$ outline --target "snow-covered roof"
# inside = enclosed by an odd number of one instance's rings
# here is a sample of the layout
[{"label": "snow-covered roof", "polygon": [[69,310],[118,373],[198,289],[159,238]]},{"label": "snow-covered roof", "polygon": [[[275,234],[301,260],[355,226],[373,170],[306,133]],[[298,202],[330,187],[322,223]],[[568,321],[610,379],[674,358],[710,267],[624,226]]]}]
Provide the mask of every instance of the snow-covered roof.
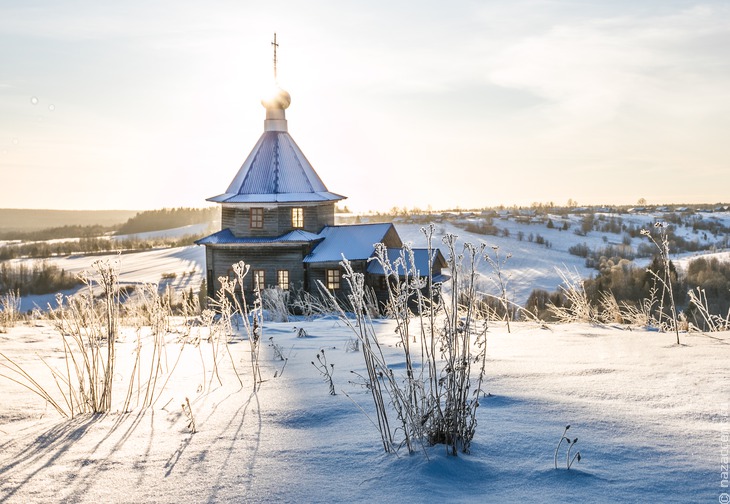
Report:
[{"label": "snow-covered roof", "polygon": [[294,230],[277,237],[236,237],[228,227],[220,231],[196,241],[195,243],[199,245],[223,245],[234,244],[238,245],[253,244],[299,243],[308,243],[322,239],[319,235],[301,230]]},{"label": "snow-covered roof", "polygon": [[291,101],[286,91],[280,90],[277,100],[261,102],[267,110],[263,133],[224,193],[207,200],[212,202],[225,203],[313,202],[320,201],[339,201],[346,197],[328,191],[326,187],[288,132],[285,110]]},{"label": "snow-covered roof", "polygon": [[[446,267],[446,262],[439,249],[432,249],[431,254],[431,259],[429,262],[429,256],[428,249],[422,248],[413,248],[413,258],[415,265],[415,269],[419,274],[419,276],[427,276],[430,264],[432,265],[438,262],[441,267]],[[396,271],[398,275],[403,275],[403,264],[399,261],[403,249],[397,248],[389,248],[387,251],[387,258],[390,264],[394,266],[398,260]],[[379,275],[385,274],[382,264],[376,260],[372,260],[369,264],[367,269],[368,273]],[[405,258],[408,270],[412,270],[411,258],[410,254],[406,253]]]},{"label": "snow-covered roof", "polygon": [[336,226],[326,226],[317,236],[323,239],[314,249],[311,253],[304,258],[304,263],[337,262],[342,260],[342,256],[349,260],[364,260],[372,256],[375,250],[374,244],[383,242],[387,233],[394,226],[389,223],[379,223],[375,224],[367,224]]}]

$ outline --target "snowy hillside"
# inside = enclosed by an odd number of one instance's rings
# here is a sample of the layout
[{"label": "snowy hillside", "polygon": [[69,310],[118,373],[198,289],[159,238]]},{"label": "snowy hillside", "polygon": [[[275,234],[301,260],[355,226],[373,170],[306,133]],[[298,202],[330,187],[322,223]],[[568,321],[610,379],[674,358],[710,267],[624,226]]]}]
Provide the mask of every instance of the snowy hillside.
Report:
[{"label": "snowy hillside", "polygon": [[[554,292],[562,282],[558,269],[571,271],[583,278],[597,275],[597,271],[586,266],[586,260],[569,252],[570,247],[584,244],[588,250],[599,250],[608,246],[619,246],[625,243],[635,251],[642,245],[653,255],[656,251],[647,239],[640,235],[632,238],[621,228],[636,229],[652,229],[655,222],[662,222],[665,216],[662,212],[644,214],[626,214],[596,213],[596,227],[607,225],[613,220],[619,232],[591,230],[584,235],[576,234],[585,216],[572,214],[565,217],[547,214],[540,221],[533,218],[494,218],[493,225],[501,231],[496,235],[488,235],[467,231],[463,225],[483,223],[485,219],[479,216],[453,217],[435,224],[434,245],[447,252],[440,239],[448,233],[458,236],[460,243],[487,244],[485,251],[495,260],[494,246],[498,247],[501,269],[507,279],[507,292],[512,301],[524,305],[534,288]],[[678,260],[680,266],[685,264],[689,258],[713,253],[718,243],[727,248],[728,234],[721,234],[716,236],[711,233],[694,230],[691,225],[676,225],[673,230],[676,235],[704,247],[713,247],[712,251],[703,250],[698,252],[678,254],[676,250],[670,250],[671,259]],[[424,224],[411,224],[398,222],[396,227],[404,242],[410,242],[416,247],[426,247],[425,235],[420,231]],[[483,278],[482,285],[486,293],[497,294],[495,269],[484,260],[479,269]],[[730,227],[730,212],[717,212],[706,216],[695,216],[687,220],[685,224],[695,221],[710,222],[726,228]],[[647,265],[649,258],[636,258],[637,265]],[[545,223],[551,221],[554,227],[548,227]],[[562,223],[569,229],[562,229]],[[511,258],[504,261],[509,253]]]},{"label": "snowy hillside", "polygon": [[118,241],[130,238],[136,238],[142,240],[146,240],[160,238],[180,238],[189,235],[201,235],[212,231],[214,227],[211,223],[202,223],[200,224],[193,224],[176,228],[156,231],[152,231],[140,233],[120,235],[115,235],[110,238]]},{"label": "snowy hillside", "polygon": [[[112,263],[119,262],[120,284],[159,283],[164,283],[179,291],[192,289],[197,293],[204,278],[205,258],[205,251],[203,247],[195,246],[181,247],[120,254],[86,255],[76,255],[46,259],[47,263],[55,264],[61,269],[74,274],[84,271],[93,272],[93,262],[100,261],[108,261]],[[47,295],[27,296],[21,299],[21,310],[25,312],[36,307],[44,309],[56,299],[54,294]],[[33,260],[12,260],[13,263]]]},{"label": "snowy hillside", "polygon": [[[162,366],[172,377],[152,409],[140,410],[135,393],[130,414],[119,414],[130,369],[121,364],[114,384],[121,392],[111,414],[63,420],[44,402],[14,383],[0,378],[0,500],[9,503],[42,502],[370,502],[607,502],[716,502],[721,494],[720,457],[730,425],[728,409],[730,334],[683,334],[681,347],[673,344],[673,334],[586,325],[538,326],[514,323],[511,335],[498,325],[489,329],[487,391],[491,394],[479,407],[477,432],[470,455],[446,456],[443,447],[427,447],[413,454],[384,455],[377,431],[365,414],[373,418],[373,403],[352,372],[365,373],[362,354],[345,350],[348,333],[335,319],[264,325],[263,340],[278,343],[288,361],[277,360],[272,346],[264,347],[261,391],[252,395],[248,343],[237,338],[230,347],[233,359],[219,359],[221,386],[212,378],[211,345],[205,341],[205,328],[192,328],[188,341],[203,335],[200,346],[180,344],[186,330],[168,335]],[[59,335],[45,322],[19,326],[0,336],[0,350],[48,387],[54,386],[41,356],[54,368],[63,364]],[[376,329],[386,343],[386,358],[399,377],[402,372],[402,351],[397,345],[392,321],[376,321]],[[554,450],[566,424],[583,458],[567,471],[563,450],[554,469]],[[335,397],[328,394],[327,385],[311,363],[321,348],[334,368]],[[120,362],[129,363],[137,348],[134,329],[125,329],[116,347]],[[197,428],[194,434],[180,404],[189,399]],[[310,337],[297,339],[293,326],[304,327]],[[231,362],[244,382],[239,387]]]}]

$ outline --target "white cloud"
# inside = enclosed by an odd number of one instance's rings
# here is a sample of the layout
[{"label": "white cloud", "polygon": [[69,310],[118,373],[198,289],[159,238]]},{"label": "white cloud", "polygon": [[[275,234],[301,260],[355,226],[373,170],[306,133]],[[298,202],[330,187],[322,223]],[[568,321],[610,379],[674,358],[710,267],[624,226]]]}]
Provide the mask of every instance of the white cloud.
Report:
[{"label": "white cloud", "polygon": [[730,10],[724,6],[698,8],[659,17],[619,17],[558,25],[543,34],[523,39],[504,50],[496,60],[488,78],[496,84],[526,90],[549,100],[545,113],[557,126],[579,128],[612,120],[626,113],[672,115],[699,114],[730,106],[730,102],[722,100],[730,80],[730,69],[726,63],[730,46],[717,44],[720,40],[730,41]]}]

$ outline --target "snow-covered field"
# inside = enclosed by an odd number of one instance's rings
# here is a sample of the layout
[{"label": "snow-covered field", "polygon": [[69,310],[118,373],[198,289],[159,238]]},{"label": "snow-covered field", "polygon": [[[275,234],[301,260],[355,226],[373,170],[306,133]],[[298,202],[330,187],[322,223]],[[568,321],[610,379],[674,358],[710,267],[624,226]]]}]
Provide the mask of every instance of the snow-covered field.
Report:
[{"label": "snow-covered field", "polygon": [[[384,455],[377,430],[344,392],[372,417],[373,409],[367,391],[354,383],[353,371],[365,373],[361,353],[346,352],[347,329],[333,319],[264,325],[263,342],[273,338],[288,357],[287,363],[275,359],[272,346],[263,347],[263,383],[258,394],[252,394],[247,340],[235,340],[230,348],[244,387],[239,386],[228,358],[220,359],[222,385],[211,379],[211,347],[204,341],[199,348],[177,344],[178,334],[168,337],[165,364],[168,371],[181,356],[167,386],[153,408],[126,414],[86,415],[66,421],[36,396],[7,380],[0,380],[0,501],[11,503],[44,502],[594,502],[722,502],[721,458],[730,428],[730,333],[682,334],[682,346],[673,345],[674,334],[589,325],[556,325],[544,328],[524,323],[514,324],[512,333],[497,325],[489,329],[487,390],[491,395],[479,407],[477,432],[470,455],[446,456],[442,446],[429,447],[414,454]],[[49,371],[39,358],[58,368],[63,362],[59,335],[45,322],[15,327],[0,337],[0,351],[51,386]],[[136,349],[134,330],[126,329],[117,345],[120,363],[115,381],[117,404],[121,404],[129,375],[125,367]],[[552,466],[556,444],[567,423],[571,437],[578,437],[582,460],[566,471],[563,452],[558,471]],[[386,346],[386,357],[397,374],[404,359],[391,321],[376,321],[376,328]],[[333,365],[337,395],[329,396],[327,384],[310,363],[321,348]],[[188,397],[198,429],[192,434],[180,406]],[[310,337],[297,339],[293,326],[304,327]]]},{"label": "snow-covered field", "polygon": [[[730,333],[681,334],[682,346],[673,345],[675,335],[615,326],[559,325],[542,328],[526,323],[515,323],[511,334],[497,324],[489,330],[487,397],[479,410],[479,425],[470,455],[446,457],[443,447],[429,447],[415,454],[385,455],[378,434],[365,413],[374,417],[369,393],[353,381],[363,370],[362,354],[346,351],[347,328],[333,319],[264,325],[263,341],[279,344],[289,361],[276,360],[272,346],[263,347],[263,383],[260,392],[252,394],[247,340],[237,339],[230,345],[236,372],[228,358],[220,359],[222,386],[212,379],[212,346],[204,340],[199,347],[180,344],[181,331],[168,336],[164,368],[173,373],[153,408],[120,414],[136,344],[135,330],[125,327],[117,346],[116,405],[112,414],[63,420],[51,406],[15,383],[0,377],[0,496],[2,502],[705,502],[722,502],[722,455],[727,456],[730,427]],[[438,244],[443,233],[455,233],[463,241],[498,246],[501,257],[512,255],[503,265],[511,298],[521,304],[534,288],[553,291],[561,282],[556,266],[590,276],[583,259],[567,253],[571,245],[585,242],[591,247],[605,243],[602,233],[592,232],[586,237],[540,225],[498,220],[494,224],[510,229],[510,236],[487,236],[470,233],[447,222],[436,226]],[[106,256],[74,256],[48,259],[69,272],[91,271],[94,260],[120,261],[120,283],[165,282],[179,290],[198,289],[203,279],[204,248],[195,246]],[[64,363],[60,337],[48,322],[34,321],[0,334],[0,350],[49,387],[54,387],[47,365],[61,369]],[[558,471],[553,468],[554,449],[567,423],[583,459],[566,471],[563,453]],[[403,371],[403,358],[390,321],[375,321],[395,373]],[[337,396],[328,396],[328,387],[311,363],[321,348],[334,368]],[[425,246],[420,224],[396,224],[403,241]],[[198,429],[192,434],[180,405],[189,398]],[[24,297],[22,310],[47,304],[54,296]],[[516,239],[519,232],[541,234],[552,246]],[[494,272],[485,261],[479,268],[487,290]],[[293,326],[304,327],[311,337],[297,338]],[[652,222],[644,215],[637,224]]]}]

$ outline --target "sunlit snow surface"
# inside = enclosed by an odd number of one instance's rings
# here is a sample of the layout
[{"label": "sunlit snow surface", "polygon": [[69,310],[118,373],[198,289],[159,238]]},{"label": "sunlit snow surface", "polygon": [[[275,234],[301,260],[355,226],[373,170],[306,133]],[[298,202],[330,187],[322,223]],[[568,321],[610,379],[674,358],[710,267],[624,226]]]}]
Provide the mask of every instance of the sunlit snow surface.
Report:
[{"label": "sunlit snow surface", "polygon": [[[429,447],[415,454],[383,455],[377,431],[344,391],[373,418],[374,412],[367,391],[355,383],[354,371],[364,373],[361,353],[346,352],[347,328],[332,319],[264,325],[263,341],[278,343],[289,361],[275,360],[272,346],[262,347],[262,389],[252,396],[248,341],[237,338],[230,348],[243,385],[241,389],[225,353],[219,358],[222,386],[213,378],[210,344],[179,346],[180,333],[167,337],[165,367],[174,370],[166,388],[152,409],[63,420],[39,399],[13,383],[0,379],[0,501],[7,502],[494,502],[718,502],[722,429],[728,430],[730,334],[681,334],[682,346],[676,346],[674,334],[587,325],[553,325],[546,329],[527,323],[513,324],[511,334],[496,324],[489,330],[488,396],[479,410],[479,424],[471,455],[446,456],[443,447]],[[51,388],[50,373],[39,358],[60,369],[63,364],[60,337],[50,325],[42,323],[19,326],[0,336],[0,350]],[[117,404],[123,403],[136,336],[134,329],[124,329],[117,347],[120,362],[115,380]],[[562,454],[559,471],[553,468],[554,449],[566,423],[584,459],[567,472]],[[394,372],[402,372],[403,357],[389,320],[375,322]],[[337,396],[329,396],[327,385],[311,363],[319,349],[325,349],[328,362],[333,363]],[[192,435],[180,405],[188,397],[199,431]],[[293,326],[304,327],[310,337],[297,339]]]}]

